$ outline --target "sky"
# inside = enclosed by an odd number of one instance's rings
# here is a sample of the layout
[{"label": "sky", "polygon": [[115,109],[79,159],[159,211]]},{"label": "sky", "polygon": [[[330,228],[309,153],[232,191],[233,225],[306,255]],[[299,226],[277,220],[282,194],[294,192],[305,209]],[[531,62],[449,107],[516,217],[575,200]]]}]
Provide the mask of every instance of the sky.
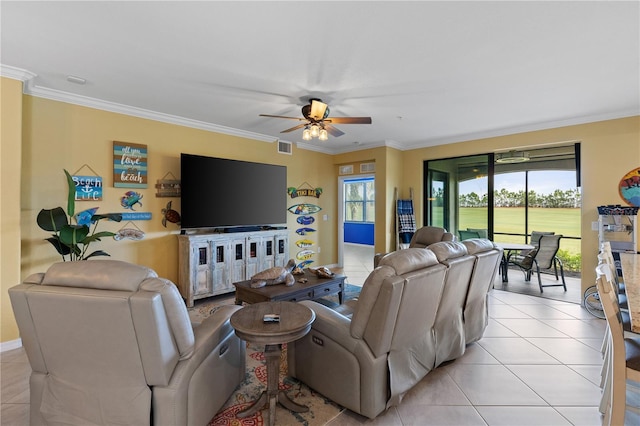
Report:
[{"label": "sky", "polygon": [[[557,188],[564,191],[576,188],[575,171],[541,171],[539,172],[529,172],[529,191],[533,190],[538,194],[548,194],[553,193]],[[524,189],[524,172],[495,175],[494,182],[495,190],[499,191],[504,188],[512,192],[516,192]],[[460,193],[463,195],[473,192],[480,196],[487,192],[487,177],[477,179],[460,183]]]}]

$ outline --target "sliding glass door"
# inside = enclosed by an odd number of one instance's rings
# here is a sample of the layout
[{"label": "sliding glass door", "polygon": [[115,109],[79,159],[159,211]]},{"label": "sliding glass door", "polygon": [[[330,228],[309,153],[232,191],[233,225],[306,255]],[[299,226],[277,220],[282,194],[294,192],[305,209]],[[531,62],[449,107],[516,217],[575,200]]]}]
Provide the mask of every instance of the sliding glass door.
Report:
[{"label": "sliding glass door", "polygon": [[492,212],[489,207],[492,202],[491,180],[490,178],[492,154],[429,161],[425,163],[425,175],[427,179],[424,185],[428,192],[425,197],[425,208],[426,216],[423,221],[430,226],[436,226],[443,227],[460,238],[459,230],[475,230],[487,236],[491,234],[491,218]]},{"label": "sliding glass door", "polygon": [[496,242],[528,243],[532,231],[551,232],[563,235],[560,254],[566,268],[579,272],[580,260],[580,250],[581,194],[579,186],[579,144],[558,147],[534,149],[523,153],[489,154],[424,161],[425,215],[423,222],[427,225],[444,227],[459,239],[469,238],[478,233]]}]

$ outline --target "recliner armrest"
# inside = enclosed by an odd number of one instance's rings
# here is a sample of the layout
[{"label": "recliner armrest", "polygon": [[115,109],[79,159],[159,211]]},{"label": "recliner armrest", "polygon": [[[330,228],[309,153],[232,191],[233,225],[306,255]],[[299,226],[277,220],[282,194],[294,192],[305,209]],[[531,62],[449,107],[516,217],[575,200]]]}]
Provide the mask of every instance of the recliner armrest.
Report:
[{"label": "recliner armrest", "polygon": [[197,347],[200,341],[211,339],[219,341],[230,332],[233,332],[233,329],[228,321],[233,313],[242,308],[240,305],[224,305],[219,308],[211,315],[204,320],[196,327],[194,327],[194,333]]},{"label": "recliner armrest", "polygon": [[374,268],[376,268],[383,257],[389,253],[387,252],[383,252],[385,253],[377,253],[374,255],[373,264]]},{"label": "recliner armrest", "polygon": [[298,303],[306,305],[315,312],[316,318],[312,325],[312,329],[314,329],[329,337],[348,351],[353,352],[358,344],[361,340],[352,336],[350,331],[351,323],[350,319],[319,303],[312,301],[302,301]]}]

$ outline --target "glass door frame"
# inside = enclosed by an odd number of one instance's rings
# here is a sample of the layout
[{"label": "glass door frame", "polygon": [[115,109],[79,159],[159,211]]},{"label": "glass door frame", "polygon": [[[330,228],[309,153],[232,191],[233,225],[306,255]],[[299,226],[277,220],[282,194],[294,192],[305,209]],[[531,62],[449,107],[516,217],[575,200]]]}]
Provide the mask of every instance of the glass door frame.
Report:
[{"label": "glass door frame", "polygon": [[[423,223],[428,226],[432,226],[432,214],[430,202],[432,188],[431,183],[435,173],[441,173],[447,176],[447,181],[445,184],[445,194],[444,192],[445,201],[450,199],[451,193],[450,173],[436,170],[430,170],[429,167],[430,162],[452,160],[464,158],[486,156],[487,160],[487,222],[486,226],[488,233],[489,239],[493,240],[494,222],[494,212],[493,208],[494,198],[494,185],[495,157],[495,153],[482,153],[474,155],[461,156],[430,160],[423,161],[423,184],[425,189],[426,195],[423,199]],[[448,202],[445,202],[443,214],[445,215],[443,220],[444,224],[444,228],[450,232],[455,233],[456,229],[450,229],[450,207]],[[455,221],[460,221],[458,216]]]}]

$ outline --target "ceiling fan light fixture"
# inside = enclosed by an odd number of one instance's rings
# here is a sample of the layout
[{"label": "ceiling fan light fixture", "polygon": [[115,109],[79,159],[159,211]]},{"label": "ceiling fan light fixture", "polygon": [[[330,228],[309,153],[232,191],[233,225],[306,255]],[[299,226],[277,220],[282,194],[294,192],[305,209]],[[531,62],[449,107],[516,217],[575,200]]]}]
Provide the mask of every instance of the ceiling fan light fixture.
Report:
[{"label": "ceiling fan light fixture", "polygon": [[302,139],[305,140],[311,140],[312,138],[311,133],[308,127],[305,127],[304,131],[303,129]]},{"label": "ceiling fan light fixture", "polygon": [[319,137],[320,131],[320,129],[318,125],[314,124],[312,126],[311,124],[310,131],[311,137],[316,138],[314,137]]},{"label": "ceiling fan light fixture", "polygon": [[502,164],[509,164],[526,162],[530,160],[528,153],[524,152],[510,151],[506,153],[497,154],[495,162]]},{"label": "ceiling fan light fixture", "polygon": [[320,130],[319,135],[319,140],[324,141],[328,140],[328,132],[324,128]]}]

